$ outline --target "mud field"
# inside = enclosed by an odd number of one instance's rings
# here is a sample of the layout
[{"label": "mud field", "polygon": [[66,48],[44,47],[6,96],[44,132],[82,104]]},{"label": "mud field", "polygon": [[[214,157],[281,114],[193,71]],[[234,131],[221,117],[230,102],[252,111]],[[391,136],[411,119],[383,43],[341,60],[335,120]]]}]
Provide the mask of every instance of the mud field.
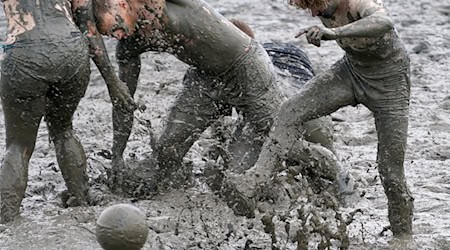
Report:
[{"label": "mud field", "polygon": [[[36,148],[30,163],[28,187],[22,205],[22,217],[12,223],[0,226],[0,250],[37,249],[101,249],[95,239],[95,221],[101,211],[109,205],[122,202],[131,202],[146,212],[151,231],[144,249],[271,249],[271,236],[265,233],[260,218],[250,219],[234,216],[232,212],[219,197],[211,193],[206,185],[198,177],[194,187],[157,196],[150,200],[134,201],[112,195],[107,188],[99,184],[111,162],[103,155],[111,148],[112,138],[111,106],[105,85],[94,65],[90,86],[74,117],[74,128],[84,147],[88,158],[88,171],[92,182],[97,184],[97,191],[101,191],[101,205],[84,208],[61,208],[59,195],[65,186],[57,165],[53,147],[49,142],[45,123],[40,127]],[[408,183],[415,199],[414,238],[418,249],[450,249],[450,24],[450,3],[446,1],[420,0],[416,1],[385,0],[386,5],[410,54],[412,71],[412,95],[407,156],[405,166]],[[340,210],[345,217],[357,210],[347,232],[350,238],[350,249],[387,249],[392,236],[389,231],[384,232],[383,228],[388,225],[386,201],[376,167],[376,135],[372,115],[364,106],[344,108],[332,115],[336,150],[343,167],[349,170],[354,176],[360,198]],[[307,44],[305,38],[293,39],[297,30],[320,22],[305,12],[289,7],[285,0],[209,0],[208,2],[226,17],[239,18],[247,22],[254,28],[258,40],[263,42],[274,41],[291,42],[304,48],[309,56],[317,72],[323,71],[344,54],[334,42],[323,42],[321,49]],[[135,124],[125,155],[126,159],[131,162],[143,159],[151,153],[151,129],[158,135],[169,106],[181,87],[181,80],[187,66],[167,54],[147,53],[142,56],[142,68],[139,86],[135,98],[141,108],[135,112]],[[195,176],[200,176],[205,163],[202,157],[202,149],[212,143],[206,135],[191,150],[184,161],[194,166]],[[3,114],[0,118],[0,158],[4,156],[5,137]],[[6,24],[2,12],[0,16],[0,37],[4,38]],[[111,57],[115,64],[114,49],[115,41],[106,40]],[[296,245],[284,239],[281,249],[296,249]]]}]

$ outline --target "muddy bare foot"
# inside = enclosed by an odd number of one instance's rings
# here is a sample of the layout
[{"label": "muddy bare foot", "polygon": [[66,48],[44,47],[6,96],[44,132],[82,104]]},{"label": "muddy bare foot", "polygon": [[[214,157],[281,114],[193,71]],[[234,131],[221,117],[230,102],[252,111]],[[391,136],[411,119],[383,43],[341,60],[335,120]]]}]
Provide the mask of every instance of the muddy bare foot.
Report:
[{"label": "muddy bare foot", "polygon": [[61,195],[62,207],[66,208],[71,207],[83,206],[87,206],[90,202],[88,200],[90,199],[83,201],[81,201],[75,197],[75,196],[68,192],[68,190],[65,190],[61,192]]}]

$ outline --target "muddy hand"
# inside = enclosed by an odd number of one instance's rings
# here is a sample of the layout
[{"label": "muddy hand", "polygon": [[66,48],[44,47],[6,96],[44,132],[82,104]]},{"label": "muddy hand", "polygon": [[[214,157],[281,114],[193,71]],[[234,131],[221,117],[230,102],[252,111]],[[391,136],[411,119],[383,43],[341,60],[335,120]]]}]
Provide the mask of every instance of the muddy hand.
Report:
[{"label": "muddy hand", "polygon": [[305,34],[308,42],[309,43],[319,47],[321,46],[321,40],[332,40],[336,39],[336,33],[331,29],[323,27],[316,26],[312,26],[310,27],[302,30],[296,34],[295,38],[297,38]]},{"label": "muddy hand", "polygon": [[111,99],[114,107],[117,107],[122,110],[132,111],[136,110],[137,106],[132,98],[128,88],[125,83],[119,80],[115,87],[111,88]]}]

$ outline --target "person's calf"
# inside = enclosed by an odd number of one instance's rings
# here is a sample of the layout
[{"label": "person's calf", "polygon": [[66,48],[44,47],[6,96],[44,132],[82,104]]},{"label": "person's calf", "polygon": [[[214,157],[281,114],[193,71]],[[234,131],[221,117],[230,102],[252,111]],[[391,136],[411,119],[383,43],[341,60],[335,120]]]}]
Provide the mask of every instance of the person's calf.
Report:
[{"label": "person's calf", "polygon": [[22,198],[17,196],[17,194],[7,192],[3,189],[1,193],[0,210],[0,224],[5,224],[14,220],[20,213],[20,206],[22,199]]},{"label": "person's calf", "polygon": [[414,199],[411,195],[407,187],[405,182],[396,181],[396,182],[385,183],[385,190],[388,200],[388,215],[391,226],[391,230],[395,238],[406,239],[411,238],[412,234],[412,223],[414,204]]},{"label": "person's calf", "polygon": [[88,192],[88,178],[86,170],[86,158],[85,153],[78,139],[73,135],[72,131],[67,131],[53,136],[53,140],[55,147],[58,164],[60,168],[69,193],[77,200],[70,203],[73,204],[86,205],[89,203],[87,194]]},{"label": "person's calf", "polygon": [[19,215],[21,203],[24,196],[27,184],[28,172],[28,157],[24,157],[23,148],[18,147],[8,149],[1,165],[0,180],[0,223],[6,223],[13,220],[17,216]]},{"label": "person's calf", "polygon": [[180,189],[190,185],[192,180],[192,164],[185,164],[183,161],[184,154],[179,152],[175,147],[171,146],[164,146],[168,143],[160,143],[156,148],[154,154],[157,159],[154,159],[155,163],[156,174],[156,179],[159,191],[163,192],[170,189]]}]

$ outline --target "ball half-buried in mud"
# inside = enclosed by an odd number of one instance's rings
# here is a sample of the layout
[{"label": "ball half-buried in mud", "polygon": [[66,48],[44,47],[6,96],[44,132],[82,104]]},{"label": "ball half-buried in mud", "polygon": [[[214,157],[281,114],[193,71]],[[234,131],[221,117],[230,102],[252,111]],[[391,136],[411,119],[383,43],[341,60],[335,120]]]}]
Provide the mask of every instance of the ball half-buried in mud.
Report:
[{"label": "ball half-buried in mud", "polygon": [[104,250],[138,250],[142,248],[146,241],[149,231],[145,215],[141,210],[134,206],[127,204],[117,204],[107,208],[102,212],[97,220],[96,227],[96,236],[97,240]]}]

